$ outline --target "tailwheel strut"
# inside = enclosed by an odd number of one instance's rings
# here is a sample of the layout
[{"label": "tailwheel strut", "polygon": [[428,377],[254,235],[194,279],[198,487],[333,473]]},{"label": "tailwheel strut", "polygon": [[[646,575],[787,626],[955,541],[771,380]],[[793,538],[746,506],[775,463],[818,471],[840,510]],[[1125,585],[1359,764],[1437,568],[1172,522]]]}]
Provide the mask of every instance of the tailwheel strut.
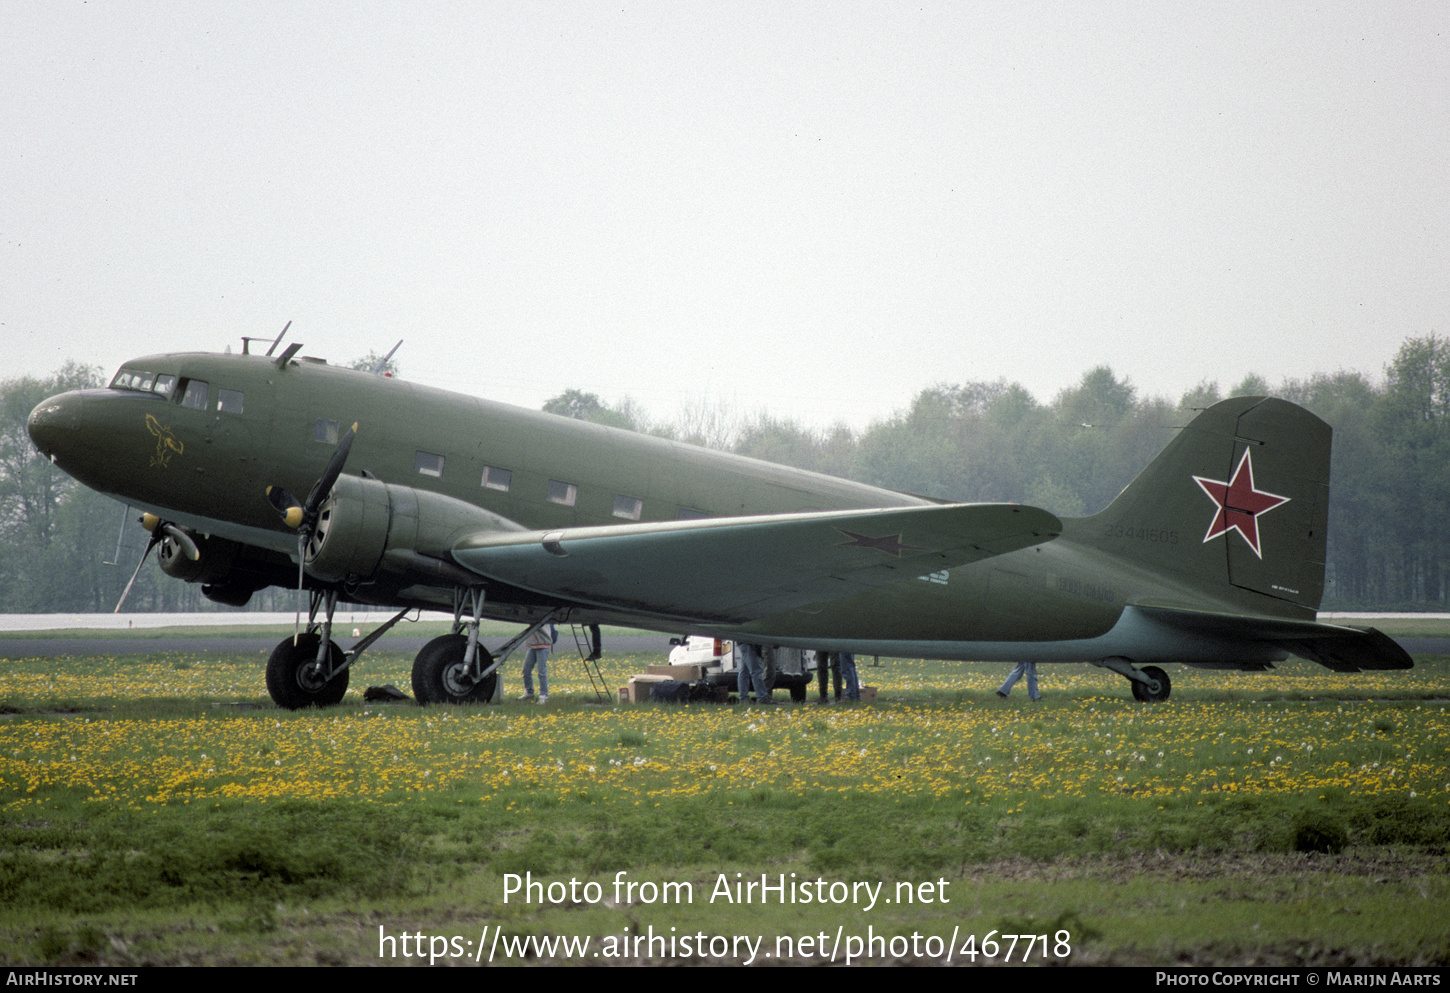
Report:
[{"label": "tailwheel strut", "polygon": [[1151,665],[1136,669],[1126,658],[1116,657],[1100,660],[1094,660],[1093,664],[1116,672],[1128,679],[1134,698],[1144,703],[1154,703],[1167,700],[1171,692],[1171,681],[1165,671],[1159,667]]}]

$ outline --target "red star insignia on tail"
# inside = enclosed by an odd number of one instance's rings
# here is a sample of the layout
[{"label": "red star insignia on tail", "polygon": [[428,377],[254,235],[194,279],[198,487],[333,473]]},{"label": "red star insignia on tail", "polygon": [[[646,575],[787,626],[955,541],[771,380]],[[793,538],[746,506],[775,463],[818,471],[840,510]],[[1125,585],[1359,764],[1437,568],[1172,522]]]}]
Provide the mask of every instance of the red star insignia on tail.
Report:
[{"label": "red star insignia on tail", "polygon": [[1237,530],[1257,556],[1262,559],[1257,517],[1287,502],[1289,498],[1259,490],[1255,487],[1250,452],[1246,449],[1230,481],[1226,483],[1197,476],[1192,477],[1216,506],[1217,511],[1204,538],[1205,543],[1231,530]]}]

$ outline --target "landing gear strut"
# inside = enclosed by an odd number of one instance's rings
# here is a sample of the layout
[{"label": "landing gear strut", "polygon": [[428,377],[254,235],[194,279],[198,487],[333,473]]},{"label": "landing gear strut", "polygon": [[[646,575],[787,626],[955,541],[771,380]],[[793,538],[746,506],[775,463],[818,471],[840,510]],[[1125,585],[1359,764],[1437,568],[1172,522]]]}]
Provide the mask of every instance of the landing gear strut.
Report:
[{"label": "landing gear strut", "polygon": [[1136,668],[1126,659],[1117,657],[1094,661],[1093,664],[1112,670],[1129,679],[1134,698],[1144,703],[1156,703],[1168,699],[1171,691],[1171,682],[1166,672],[1157,666],[1145,666],[1141,669]]},{"label": "landing gear strut", "polygon": [[[461,704],[488,702],[496,693],[498,664],[478,639],[485,593],[482,587],[456,588],[454,600],[454,632],[429,641],[415,658],[412,673],[412,684],[415,698],[420,705],[439,703]],[[471,616],[465,621],[463,614],[465,605],[469,607]]]},{"label": "landing gear strut", "polygon": [[422,705],[441,703],[461,704],[486,702],[494,697],[497,681],[496,669],[479,678],[474,669],[487,670],[492,666],[492,655],[481,645],[477,645],[474,665],[470,666],[467,659],[469,637],[460,632],[438,637],[427,643],[415,658],[412,673],[412,685],[416,701]]},{"label": "landing gear strut", "polygon": [[266,677],[268,692],[277,705],[286,709],[300,709],[311,706],[332,706],[342,701],[349,683],[349,670],[343,667],[344,654],[339,646],[329,640],[325,657],[319,661],[321,636],[315,633],[307,633],[294,640],[290,638],[283,641],[274,649],[267,664]]},{"label": "landing gear strut", "polygon": [[[308,628],[305,633],[282,641],[273,651],[267,665],[266,680],[269,693],[278,706],[287,709],[300,709],[311,706],[330,706],[340,703],[347,691],[350,667],[366,649],[407,614],[407,610],[401,611],[357,643],[346,654],[331,638],[332,623],[337,601],[337,591],[315,591],[311,593]],[[318,623],[317,616],[320,607],[325,607],[323,619]]]},{"label": "landing gear strut", "polygon": [[[538,629],[554,620],[556,612],[552,611],[499,648],[496,657],[479,641],[478,633],[486,594],[482,587],[457,587],[454,596],[454,632],[428,642],[415,658],[412,675],[413,694],[420,705],[439,703],[461,704],[486,702],[495,698],[498,681],[497,671],[503,662]],[[465,617],[465,608],[471,616]]]},{"label": "landing gear strut", "polygon": [[1154,666],[1145,666],[1141,671],[1144,676],[1149,678],[1147,682],[1133,681],[1131,687],[1135,699],[1146,703],[1159,702],[1167,699],[1171,691],[1171,684],[1168,676],[1161,668]]}]

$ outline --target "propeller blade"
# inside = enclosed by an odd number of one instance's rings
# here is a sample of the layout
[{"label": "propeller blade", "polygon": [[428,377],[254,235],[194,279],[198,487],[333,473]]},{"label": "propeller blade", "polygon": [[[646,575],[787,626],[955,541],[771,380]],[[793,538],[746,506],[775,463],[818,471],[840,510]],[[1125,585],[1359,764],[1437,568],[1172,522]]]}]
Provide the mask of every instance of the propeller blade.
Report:
[{"label": "propeller blade", "polygon": [[358,425],[356,421],[341,438],[322,476],[314,487],[303,509],[303,522],[309,530],[315,524],[321,505],[333,488],[345,465],[357,432]]},{"label": "propeller blade", "polygon": [[280,486],[267,486],[266,493],[268,500],[288,527],[309,532],[315,524],[322,504],[332,489],[346,464],[358,427],[356,421],[341,438],[321,476],[311,490],[305,504],[299,501],[291,492]]},{"label": "propeller blade", "polygon": [[298,548],[298,583],[297,587],[298,597],[294,625],[294,639],[293,644],[295,649],[300,639],[300,617],[304,593],[304,556],[308,537],[305,532],[300,532]]},{"label": "propeller blade", "polygon": [[298,565],[298,600],[294,625],[294,646],[298,643],[300,636],[300,618],[305,590],[305,557],[309,543],[315,530],[321,507],[343,471],[358,429],[358,425],[355,421],[340,439],[322,475],[313,487],[305,504],[301,503],[287,490],[279,486],[267,486],[266,493],[268,500],[288,526],[298,531],[297,561]]},{"label": "propeller blade", "polygon": [[165,532],[158,528],[152,531],[151,536],[143,553],[113,612],[118,613],[129,595],[147,558],[162,538]]}]

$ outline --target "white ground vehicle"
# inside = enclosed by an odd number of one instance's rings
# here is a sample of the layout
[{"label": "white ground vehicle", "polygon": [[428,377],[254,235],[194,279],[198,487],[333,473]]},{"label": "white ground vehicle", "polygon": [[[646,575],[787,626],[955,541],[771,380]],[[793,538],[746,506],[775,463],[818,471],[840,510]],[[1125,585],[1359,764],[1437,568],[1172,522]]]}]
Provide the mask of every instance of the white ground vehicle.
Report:
[{"label": "white ground vehicle", "polygon": [[[738,676],[738,653],[735,642],[703,636],[689,636],[682,639],[673,639],[669,660],[671,665],[700,665],[704,667],[705,678],[713,684],[736,688]],[[772,646],[761,646],[767,684],[774,690],[787,690],[794,702],[803,702],[817,668],[814,651]]]}]

